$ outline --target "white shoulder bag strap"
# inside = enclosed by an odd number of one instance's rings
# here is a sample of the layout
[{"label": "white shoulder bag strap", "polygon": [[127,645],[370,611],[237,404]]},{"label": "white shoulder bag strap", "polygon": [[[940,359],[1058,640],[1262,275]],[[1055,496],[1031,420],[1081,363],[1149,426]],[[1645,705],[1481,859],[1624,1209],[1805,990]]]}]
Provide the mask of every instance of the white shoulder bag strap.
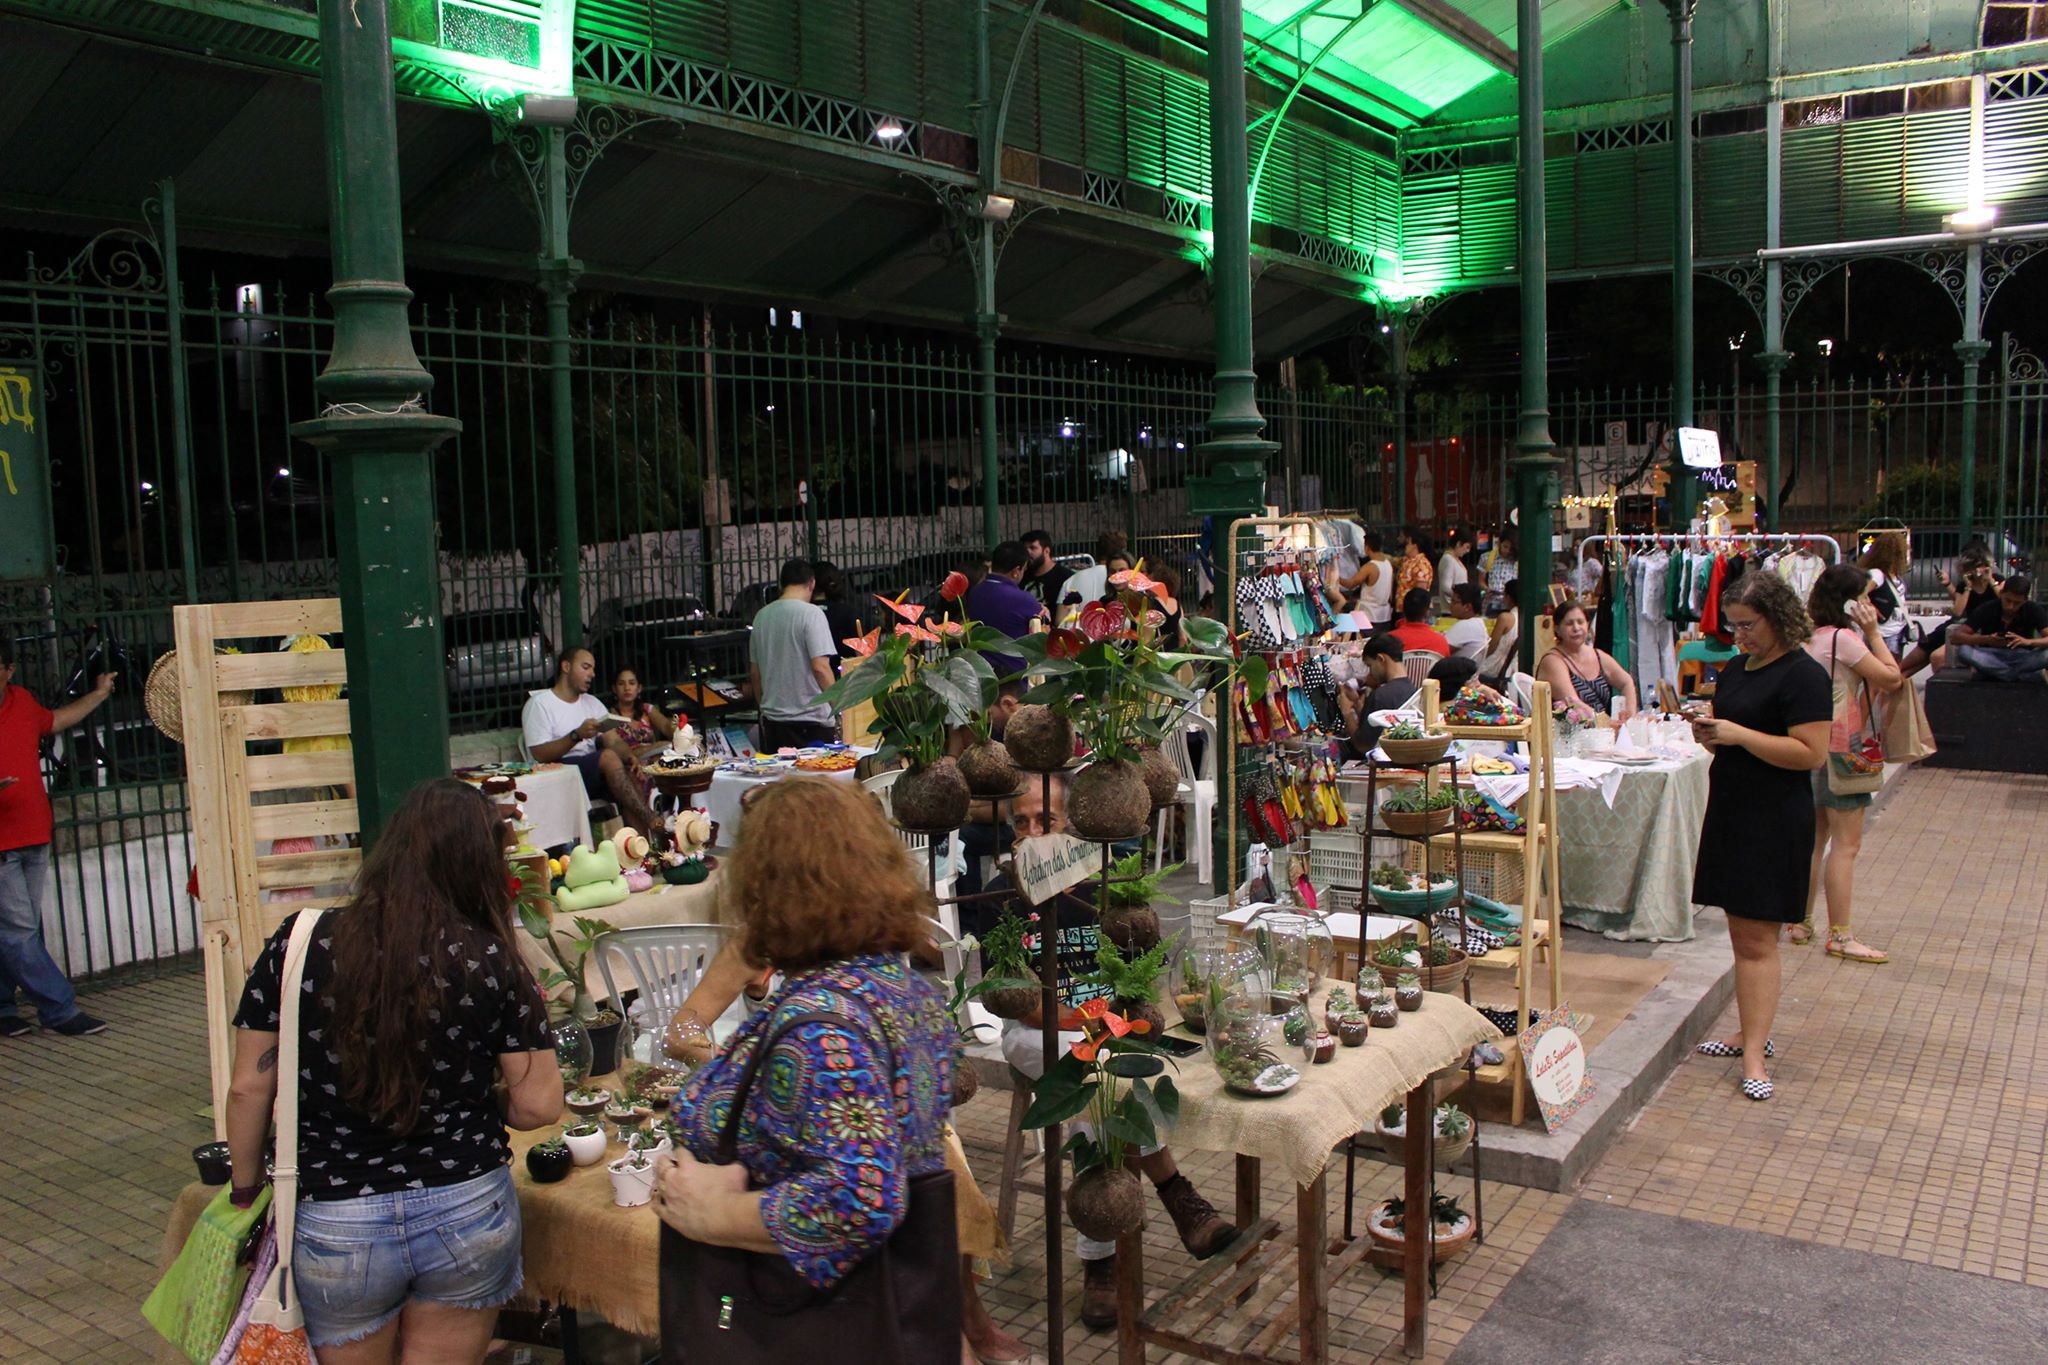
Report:
[{"label": "white shoulder bag strap", "polygon": [[292,1265],[298,1177],[300,1052],[300,1009],[305,961],[315,929],[324,914],[318,909],[299,911],[285,957],[281,985],[277,1095],[275,1105],[275,1151],[272,1206],[277,1244],[277,1264],[250,1316],[251,1324],[265,1324],[282,1331],[296,1331],[304,1327],[292,1274]]}]

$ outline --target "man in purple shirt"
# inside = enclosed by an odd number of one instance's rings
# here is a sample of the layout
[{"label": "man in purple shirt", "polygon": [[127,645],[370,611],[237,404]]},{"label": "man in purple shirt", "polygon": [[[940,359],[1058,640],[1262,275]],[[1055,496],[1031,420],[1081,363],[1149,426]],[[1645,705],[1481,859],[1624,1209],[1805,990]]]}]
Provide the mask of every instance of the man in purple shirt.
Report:
[{"label": "man in purple shirt", "polygon": [[[1008,540],[996,546],[991,555],[990,572],[965,595],[966,610],[973,619],[1014,639],[1030,633],[1033,620],[1049,615],[1046,606],[1020,585],[1029,558],[1021,543]],[[984,655],[1000,678],[1019,672],[1024,665],[1021,656],[990,653]]]}]

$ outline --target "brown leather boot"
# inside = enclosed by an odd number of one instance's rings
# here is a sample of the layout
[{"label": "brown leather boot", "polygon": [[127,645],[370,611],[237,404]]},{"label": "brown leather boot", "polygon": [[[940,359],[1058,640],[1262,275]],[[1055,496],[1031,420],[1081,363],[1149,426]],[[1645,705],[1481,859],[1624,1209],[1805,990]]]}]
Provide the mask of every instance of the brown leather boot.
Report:
[{"label": "brown leather boot", "polygon": [[1207,1259],[1226,1247],[1237,1234],[1237,1229],[1221,1217],[1183,1174],[1177,1173],[1172,1179],[1156,1188],[1162,1204],[1170,1216],[1185,1248],[1197,1260]]},{"label": "brown leather boot", "polygon": [[1104,1259],[1083,1261],[1084,1281],[1080,1318],[1084,1326],[1094,1331],[1104,1331],[1116,1327],[1118,1319],[1115,1279],[1117,1259],[1112,1255]]}]

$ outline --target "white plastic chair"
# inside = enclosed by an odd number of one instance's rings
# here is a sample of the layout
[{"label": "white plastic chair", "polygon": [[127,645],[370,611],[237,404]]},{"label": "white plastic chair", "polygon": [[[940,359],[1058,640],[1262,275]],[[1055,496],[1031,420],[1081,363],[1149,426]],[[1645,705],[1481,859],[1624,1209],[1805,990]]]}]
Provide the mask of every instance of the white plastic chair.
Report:
[{"label": "white plastic chair", "polygon": [[1535,680],[1532,674],[1517,671],[1513,678],[1513,699],[1525,715],[1529,714],[1533,705],[1533,688]]},{"label": "white plastic chair", "polygon": [[616,930],[600,935],[594,942],[594,955],[610,1001],[624,1014],[623,995],[614,968],[614,960],[623,962],[641,999],[647,1005],[649,1026],[634,1044],[633,1054],[639,1061],[652,1061],[659,1037],[673,1015],[695,988],[732,931],[721,925],[649,925]]},{"label": "white plastic chair", "polygon": [[1403,653],[1403,666],[1408,679],[1419,689],[1427,679],[1431,670],[1444,656],[1428,650],[1409,650]]},{"label": "white plastic chair", "polygon": [[[1163,738],[1160,751],[1175,765],[1180,774],[1174,806],[1189,806],[1188,828],[1189,856],[1195,864],[1198,880],[1205,886],[1211,882],[1213,868],[1212,825],[1217,797],[1215,770],[1217,739],[1214,723],[1195,707],[1184,712],[1182,722]],[[1156,817],[1153,869],[1158,870],[1163,864],[1167,819],[1173,808],[1161,808]],[[1192,728],[1200,729],[1206,737],[1199,766],[1192,758],[1187,741],[1187,731]]]},{"label": "white plastic chair", "polygon": [[[894,828],[921,882],[930,876],[930,836]],[[881,802],[885,814],[893,818],[892,789],[904,770],[893,769],[864,779],[861,786]],[[948,835],[940,856],[940,872],[935,894],[940,897],[951,896],[955,877],[953,871],[956,848],[953,835]],[[957,909],[945,905],[941,913],[957,916]]]}]

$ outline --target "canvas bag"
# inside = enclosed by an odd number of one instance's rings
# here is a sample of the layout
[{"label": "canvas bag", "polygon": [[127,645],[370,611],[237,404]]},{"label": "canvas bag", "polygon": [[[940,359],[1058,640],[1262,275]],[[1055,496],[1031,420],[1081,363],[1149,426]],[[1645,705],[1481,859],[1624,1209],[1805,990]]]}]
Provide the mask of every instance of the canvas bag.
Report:
[{"label": "canvas bag", "polygon": [[[1827,777],[1830,792],[1837,796],[1875,793],[1882,787],[1886,756],[1884,744],[1876,728],[1874,706],[1867,682],[1859,676],[1853,675],[1850,698],[1861,702],[1862,720],[1841,751],[1835,748],[1834,728],[1831,724]],[[1831,644],[1829,672],[1832,689],[1840,635],[1839,628]]]},{"label": "canvas bag", "polygon": [[280,1081],[276,1103],[273,1220],[277,1259],[233,1357],[237,1365],[310,1365],[315,1360],[305,1333],[292,1273],[298,1176],[298,1138],[300,1007],[305,961],[322,910],[299,911],[287,948],[281,983],[278,1072]]},{"label": "canvas bag", "polygon": [[1904,764],[1916,763],[1934,754],[1937,748],[1921,695],[1908,680],[1902,688],[1886,699],[1883,720],[1883,747],[1887,761]]},{"label": "canvas bag", "polygon": [[187,1358],[202,1365],[213,1361],[236,1317],[252,1272],[245,1253],[270,1207],[271,1193],[266,1187],[247,1210],[233,1206],[230,1189],[224,1186],[211,1200],[189,1232],[183,1248],[145,1302],[141,1311],[152,1326]]}]

